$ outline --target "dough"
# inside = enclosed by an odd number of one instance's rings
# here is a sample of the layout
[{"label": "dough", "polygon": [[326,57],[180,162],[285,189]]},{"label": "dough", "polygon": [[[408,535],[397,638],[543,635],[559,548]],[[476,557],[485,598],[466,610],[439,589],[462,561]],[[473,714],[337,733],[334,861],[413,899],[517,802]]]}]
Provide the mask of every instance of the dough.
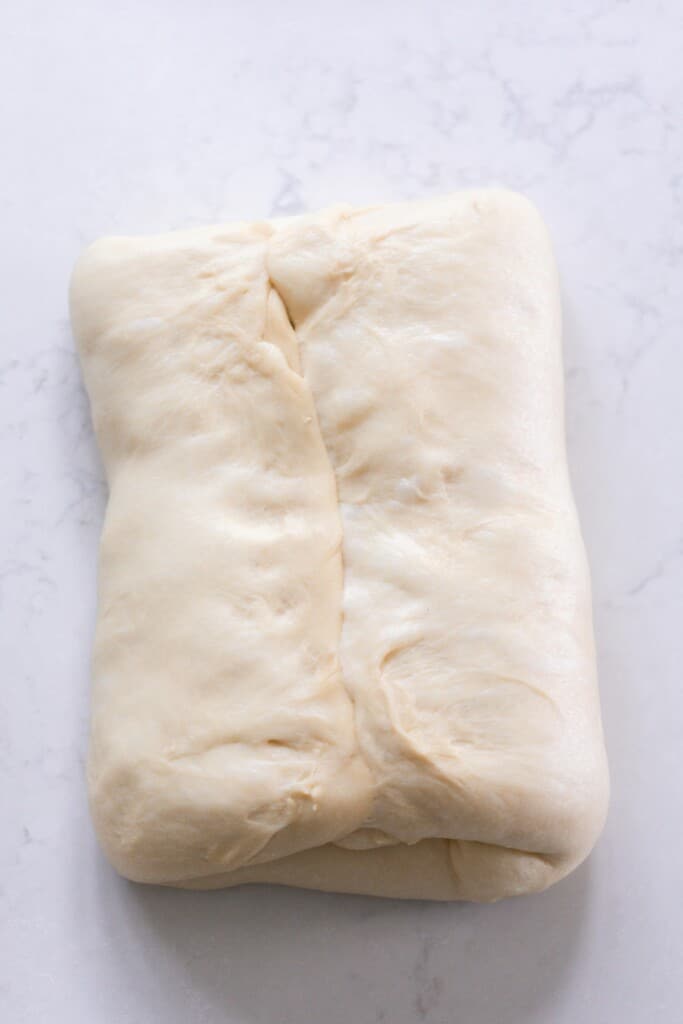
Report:
[{"label": "dough", "polygon": [[558,285],[547,233],[533,206],[516,194],[491,189],[395,206],[330,209],[318,215],[95,243],[81,258],[71,285],[72,317],[110,492],[101,548],[89,778],[94,823],[107,855],[121,874],[138,881],[206,889],[256,881],[403,897],[488,900],[547,887],[584,859],[603,825],[608,789],[595,671],[588,572],[565,460]]}]

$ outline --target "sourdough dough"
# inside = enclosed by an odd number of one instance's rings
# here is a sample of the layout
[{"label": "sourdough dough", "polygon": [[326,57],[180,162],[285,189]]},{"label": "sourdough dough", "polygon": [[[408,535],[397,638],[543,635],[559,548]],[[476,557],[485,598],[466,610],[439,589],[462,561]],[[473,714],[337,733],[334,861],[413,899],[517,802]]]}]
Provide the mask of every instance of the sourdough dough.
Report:
[{"label": "sourdough dough", "polygon": [[532,205],[515,194],[492,190],[388,207],[334,208],[319,215],[95,243],[80,260],[71,285],[72,316],[110,492],[101,548],[89,777],[92,811],[102,844],[117,870],[136,881],[209,888],[257,881],[394,896],[486,900],[547,887],[583,860],[603,825],[608,784],[595,674],[588,571],[568,478],[564,446],[558,284],[547,233]]}]

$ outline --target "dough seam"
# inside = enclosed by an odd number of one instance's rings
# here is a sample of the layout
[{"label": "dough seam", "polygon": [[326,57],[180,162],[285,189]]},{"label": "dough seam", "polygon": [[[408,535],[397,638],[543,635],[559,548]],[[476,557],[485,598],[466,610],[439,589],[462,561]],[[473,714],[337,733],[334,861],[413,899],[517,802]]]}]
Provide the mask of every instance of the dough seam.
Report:
[{"label": "dough seam", "polygon": [[[314,425],[320,440],[335,488],[335,498],[340,530],[339,556],[341,564],[342,582],[340,595],[339,622],[337,645],[337,660],[339,681],[347,697],[351,707],[355,745],[355,754],[363,763],[374,784],[374,777],[367,759],[363,753],[359,738],[356,703],[354,696],[346,681],[340,657],[342,632],[344,625],[344,602],[346,567],[344,552],[344,524],[338,477],[321,427],[313,389],[306,373],[306,360],[295,320],[281,291],[268,271],[269,254],[267,249],[266,254],[266,262],[268,285],[280,300],[293,334],[297,346],[299,365],[299,374],[310,395],[312,408],[314,412]],[[365,820],[359,828],[368,827],[374,817],[374,811]],[[336,288],[329,298],[333,298],[337,293]]]}]

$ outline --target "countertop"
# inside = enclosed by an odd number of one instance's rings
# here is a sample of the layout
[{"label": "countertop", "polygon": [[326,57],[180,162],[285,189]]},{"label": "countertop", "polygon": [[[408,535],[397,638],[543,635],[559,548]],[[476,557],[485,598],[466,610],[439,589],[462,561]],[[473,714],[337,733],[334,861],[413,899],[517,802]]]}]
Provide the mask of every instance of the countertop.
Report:
[{"label": "countertop", "polygon": [[[348,0],[344,4],[136,0],[49,3],[45,0],[4,6],[0,39],[0,293],[0,649],[2,665],[0,736],[0,1018],[8,1024],[147,1024],[318,1024],[443,1022],[447,1024],[600,1024],[675,1021],[683,1001],[682,824],[683,502],[683,8],[678,0],[610,0],[388,3]],[[592,566],[602,701],[613,788],[609,822],[595,853],[573,876],[545,894],[488,906],[407,903],[263,888],[200,894],[136,887],[116,878],[98,851],[89,823],[83,778],[97,546],[106,494],[68,322],[66,290],[71,267],[82,246],[102,234],[143,232],[302,211],[341,200],[360,202],[416,197],[489,183],[521,189],[537,203],[551,228],[563,282],[568,436],[571,471]]]}]

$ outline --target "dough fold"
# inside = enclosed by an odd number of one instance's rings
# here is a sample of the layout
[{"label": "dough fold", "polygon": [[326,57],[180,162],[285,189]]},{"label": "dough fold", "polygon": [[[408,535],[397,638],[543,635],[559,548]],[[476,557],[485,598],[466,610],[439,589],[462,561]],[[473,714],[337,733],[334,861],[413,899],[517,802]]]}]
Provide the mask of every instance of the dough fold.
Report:
[{"label": "dough fold", "polygon": [[490,190],[386,207],[334,208],[313,216],[94,243],[75,267],[71,290],[72,319],[110,491],[101,547],[88,779],[94,823],[107,856],[122,874],[137,881],[207,888],[257,881],[403,897],[488,900],[544,888],[570,871],[590,851],[605,818],[608,785],[595,671],[588,570],[566,467],[558,283],[547,232],[532,205],[514,193]]}]

